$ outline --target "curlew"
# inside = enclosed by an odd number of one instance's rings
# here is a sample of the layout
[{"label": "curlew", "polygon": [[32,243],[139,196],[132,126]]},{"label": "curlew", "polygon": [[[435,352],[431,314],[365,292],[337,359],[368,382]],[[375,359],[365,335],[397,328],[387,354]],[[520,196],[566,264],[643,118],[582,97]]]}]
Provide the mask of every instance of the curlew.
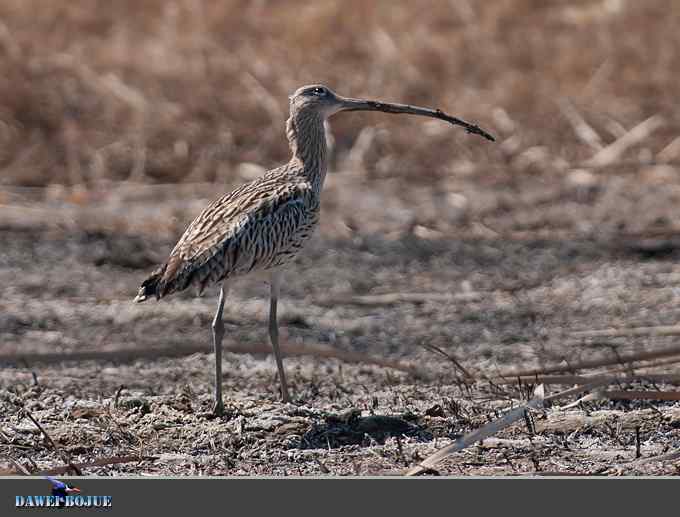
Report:
[{"label": "curlew", "polygon": [[481,128],[437,110],[407,105],[341,97],[323,84],[300,87],[290,98],[290,114],[285,128],[292,154],[289,162],[215,200],[190,224],[170,254],[168,260],[156,270],[142,283],[135,301],[142,302],[151,297],[159,299],[193,285],[198,287],[200,293],[208,284],[221,283],[217,309],[212,322],[212,332],[215,360],[214,414],[219,415],[223,412],[222,391],[222,343],[224,332],[222,317],[229,279],[258,270],[271,271],[270,292],[269,335],[277,367],[282,401],[290,401],[278,338],[277,305],[282,277],[281,268],[293,260],[309,239],[319,220],[320,196],[327,170],[327,150],[324,123],[330,116],[343,111],[375,111],[433,117],[462,127],[493,142],[493,137]]}]

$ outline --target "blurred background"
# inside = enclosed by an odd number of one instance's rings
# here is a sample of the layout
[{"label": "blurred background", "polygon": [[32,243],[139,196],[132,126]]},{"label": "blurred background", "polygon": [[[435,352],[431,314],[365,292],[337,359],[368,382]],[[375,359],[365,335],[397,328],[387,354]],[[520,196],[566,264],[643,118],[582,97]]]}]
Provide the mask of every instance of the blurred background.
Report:
[{"label": "blurred background", "polygon": [[[658,218],[659,197],[671,203],[680,147],[676,80],[680,62],[679,7],[675,1],[580,0],[570,1],[506,0],[482,3],[465,0],[423,2],[183,0],[137,2],[10,0],[0,4],[0,220],[41,217],[10,207],[28,200],[105,205],[111,201],[126,201],[131,183],[150,185],[218,183],[208,191],[226,190],[288,159],[288,149],[284,134],[288,95],[302,84],[323,82],[344,94],[437,107],[477,122],[498,135],[495,146],[434,121],[370,114],[337,116],[332,122],[333,171],[349,173],[332,185],[355,191],[362,182],[381,195],[382,212],[394,232],[419,226],[431,231],[474,230],[470,223],[508,200],[488,197],[497,189],[531,204],[568,189],[583,205],[574,213],[542,213],[537,221],[496,222],[493,231],[518,230],[553,223],[565,230],[600,230],[616,213],[590,211],[597,189],[614,187],[608,198],[621,196],[638,208],[643,193],[655,199],[640,226]],[[377,223],[378,212],[362,221],[351,209],[346,222],[350,229]],[[171,196],[187,190],[139,189],[134,195]],[[123,230],[140,231],[124,214],[111,211]],[[330,193],[325,205],[329,211],[348,200]],[[170,219],[163,214],[153,219],[164,229]],[[48,218],[53,225],[60,215],[51,209]],[[369,191],[365,204],[374,204]]]}]

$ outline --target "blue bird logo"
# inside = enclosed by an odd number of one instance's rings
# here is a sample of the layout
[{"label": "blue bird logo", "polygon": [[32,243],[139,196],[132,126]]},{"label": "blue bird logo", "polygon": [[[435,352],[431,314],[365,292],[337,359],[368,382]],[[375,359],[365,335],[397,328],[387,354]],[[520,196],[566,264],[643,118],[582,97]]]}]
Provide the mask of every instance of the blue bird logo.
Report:
[{"label": "blue bird logo", "polygon": [[66,502],[66,496],[69,495],[77,494],[81,492],[78,488],[71,486],[66,483],[49,476],[44,476],[52,485],[51,495],[57,497],[59,507],[65,506]]}]

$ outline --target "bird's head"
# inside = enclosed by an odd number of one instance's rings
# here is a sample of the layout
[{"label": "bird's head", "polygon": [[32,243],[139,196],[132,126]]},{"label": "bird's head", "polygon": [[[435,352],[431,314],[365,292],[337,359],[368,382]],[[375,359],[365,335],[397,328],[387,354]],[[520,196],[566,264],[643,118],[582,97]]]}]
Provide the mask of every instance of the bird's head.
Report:
[{"label": "bird's head", "polygon": [[369,100],[342,97],[326,86],[317,84],[300,87],[290,98],[290,109],[292,117],[300,113],[318,113],[325,119],[340,111],[377,111],[398,114],[408,114],[436,118],[464,128],[470,133],[477,134],[491,141],[495,140],[493,136],[478,126],[447,114],[440,110],[408,105]]},{"label": "bird's head", "polygon": [[76,494],[82,492],[76,487],[72,487],[74,486],[67,485],[65,490],[66,492],[66,494]]},{"label": "bird's head", "polygon": [[291,113],[311,110],[320,114],[323,118],[327,118],[341,109],[343,98],[339,96],[329,88],[320,84],[315,84],[301,87],[290,96],[290,103]]}]

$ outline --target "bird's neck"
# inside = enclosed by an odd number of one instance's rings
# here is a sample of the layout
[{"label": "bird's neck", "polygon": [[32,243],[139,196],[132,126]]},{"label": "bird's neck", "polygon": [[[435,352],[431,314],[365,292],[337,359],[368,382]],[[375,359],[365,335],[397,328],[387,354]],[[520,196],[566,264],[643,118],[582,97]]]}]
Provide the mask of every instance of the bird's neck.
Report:
[{"label": "bird's neck", "polygon": [[320,194],[327,171],[327,147],[324,120],[320,114],[313,112],[302,112],[300,113],[293,113],[287,121],[287,135],[292,152],[291,163],[295,165],[312,185],[313,189]]}]

